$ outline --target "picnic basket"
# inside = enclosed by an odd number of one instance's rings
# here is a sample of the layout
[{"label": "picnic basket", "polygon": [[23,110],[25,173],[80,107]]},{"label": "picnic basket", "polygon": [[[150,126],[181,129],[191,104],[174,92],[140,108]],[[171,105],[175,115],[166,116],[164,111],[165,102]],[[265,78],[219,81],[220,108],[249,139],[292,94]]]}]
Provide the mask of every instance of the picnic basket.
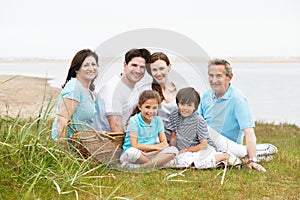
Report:
[{"label": "picnic basket", "polygon": [[[83,124],[71,122],[67,126],[74,132],[70,138],[70,144],[73,149],[82,157],[86,159],[91,157],[97,161],[103,163],[111,164],[112,163],[118,163],[120,155],[122,151],[122,148],[124,136],[124,132],[115,132],[97,131],[87,124]],[[91,130],[79,129],[75,129],[73,125],[86,126]]]}]

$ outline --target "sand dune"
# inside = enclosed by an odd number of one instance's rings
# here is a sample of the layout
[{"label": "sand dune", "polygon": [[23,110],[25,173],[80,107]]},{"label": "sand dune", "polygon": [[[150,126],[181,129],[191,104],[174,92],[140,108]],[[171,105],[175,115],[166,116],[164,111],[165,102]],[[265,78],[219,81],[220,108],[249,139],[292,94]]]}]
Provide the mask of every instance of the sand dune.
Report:
[{"label": "sand dune", "polygon": [[[43,104],[43,99],[45,95],[44,108],[47,105],[51,97],[53,98],[53,103],[55,103],[58,96],[61,90],[57,88],[50,87],[47,83],[47,79],[41,78],[30,77],[20,76],[14,76],[0,75],[0,115],[8,115],[12,117],[20,116],[21,117],[37,117],[40,109]],[[51,113],[54,117],[56,106]]]}]

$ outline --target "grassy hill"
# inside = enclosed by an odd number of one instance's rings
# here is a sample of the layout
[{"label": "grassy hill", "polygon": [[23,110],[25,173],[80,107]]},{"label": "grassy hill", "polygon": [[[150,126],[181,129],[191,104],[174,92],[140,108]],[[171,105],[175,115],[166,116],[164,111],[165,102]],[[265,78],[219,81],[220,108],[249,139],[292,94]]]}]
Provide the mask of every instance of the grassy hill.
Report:
[{"label": "grassy hill", "polygon": [[[274,157],[272,162],[261,164],[268,170],[265,174],[245,167],[241,169],[229,168],[226,173],[224,184],[220,184],[224,169],[197,170],[193,169],[182,170],[184,169],[166,169],[145,171],[137,173],[122,171],[108,168],[104,165],[77,158],[72,154],[64,151],[51,138],[51,122],[46,115],[37,120],[13,118],[2,116],[0,120],[0,199],[299,199],[300,187],[300,147],[300,128],[294,125],[284,124],[277,125],[260,123],[256,124],[257,143],[271,143],[277,146],[279,151]],[[174,175],[181,172],[181,175]]]}]

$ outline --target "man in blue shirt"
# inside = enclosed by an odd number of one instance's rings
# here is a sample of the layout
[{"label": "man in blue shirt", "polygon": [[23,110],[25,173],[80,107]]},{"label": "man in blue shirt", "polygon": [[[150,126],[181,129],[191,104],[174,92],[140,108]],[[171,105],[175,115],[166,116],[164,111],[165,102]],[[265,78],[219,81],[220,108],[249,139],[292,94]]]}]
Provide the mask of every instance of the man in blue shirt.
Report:
[{"label": "man in blue shirt", "polygon": [[241,91],[231,85],[230,81],[232,80],[233,75],[230,63],[222,59],[214,59],[209,62],[208,71],[208,78],[211,88],[211,90],[206,91],[201,99],[200,108],[200,113],[207,122],[208,125],[222,135],[236,143],[241,144],[245,136],[247,153],[249,160],[248,166],[259,171],[266,171],[264,167],[256,163],[257,162],[256,153],[256,138],[254,130],[254,121],[246,98]]}]

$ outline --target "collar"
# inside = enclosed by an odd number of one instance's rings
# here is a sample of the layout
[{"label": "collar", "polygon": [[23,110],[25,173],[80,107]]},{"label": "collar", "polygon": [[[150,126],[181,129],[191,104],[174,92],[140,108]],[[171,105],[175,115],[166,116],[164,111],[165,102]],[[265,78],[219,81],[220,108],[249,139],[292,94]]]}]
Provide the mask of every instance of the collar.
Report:
[{"label": "collar", "polygon": [[122,74],[124,73],[121,73],[118,75],[117,76],[123,84],[127,85],[124,81],[122,77]]},{"label": "collar", "polygon": [[142,127],[149,127],[153,126],[155,116],[151,121],[149,126],[146,122],[145,124],[145,122],[142,118],[141,112],[137,114],[139,125]]},{"label": "collar", "polygon": [[132,87],[126,83],[123,79],[123,75],[122,77],[123,73],[121,73],[121,75],[120,73],[118,77],[120,78],[120,79],[123,85],[124,84],[125,85],[132,90],[135,88],[136,88],[137,82],[134,87]]},{"label": "collar", "polygon": [[[231,83],[230,83],[228,88],[225,94],[221,97],[219,99],[225,100],[229,99],[232,93],[233,87]],[[217,98],[214,91],[212,89],[212,97],[215,101]]]}]

